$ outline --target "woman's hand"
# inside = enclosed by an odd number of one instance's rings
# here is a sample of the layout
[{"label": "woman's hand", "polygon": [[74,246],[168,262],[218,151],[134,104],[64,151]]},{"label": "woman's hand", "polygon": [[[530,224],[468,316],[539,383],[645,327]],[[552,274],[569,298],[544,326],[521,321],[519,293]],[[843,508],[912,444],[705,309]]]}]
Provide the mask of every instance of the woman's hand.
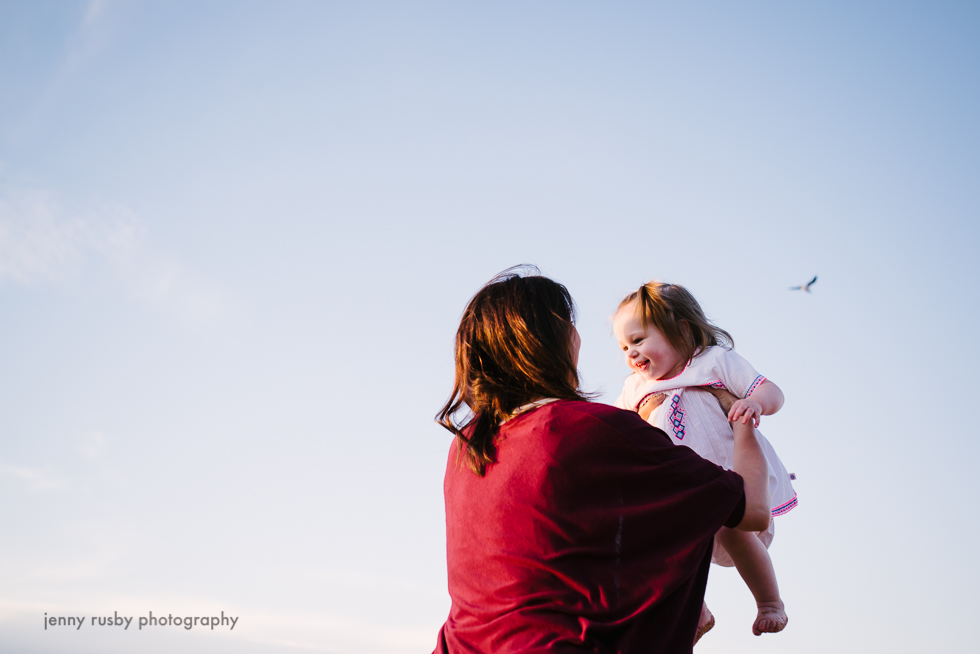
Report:
[{"label": "woman's hand", "polygon": [[666,395],[665,393],[656,393],[645,396],[639,405],[637,412],[643,420],[648,421],[649,417],[655,408],[661,405],[665,399]]},{"label": "woman's hand", "polygon": [[758,427],[760,423],[763,409],[760,403],[751,397],[738,400],[733,403],[728,413],[728,418],[730,422],[736,422],[741,418],[741,424],[749,424],[754,427]]},{"label": "woman's hand", "polygon": [[708,392],[715,396],[725,413],[729,414],[733,406],[738,400],[738,398],[726,389],[709,386],[702,386],[697,388]]}]

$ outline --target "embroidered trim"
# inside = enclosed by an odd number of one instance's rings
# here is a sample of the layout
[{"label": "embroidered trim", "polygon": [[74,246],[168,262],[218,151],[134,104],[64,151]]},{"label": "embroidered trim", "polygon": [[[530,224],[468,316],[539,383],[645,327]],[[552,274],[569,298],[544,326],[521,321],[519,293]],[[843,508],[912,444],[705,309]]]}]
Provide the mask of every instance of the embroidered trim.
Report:
[{"label": "embroidered trim", "polygon": [[724,390],[727,390],[727,388],[723,383],[721,380],[718,380],[705,385]]},{"label": "embroidered trim", "polygon": [[684,367],[682,371],[672,377],[668,378],[659,378],[654,381],[661,382],[668,381],[679,378],[691,365],[693,360],[693,356],[692,358],[688,360]]},{"label": "embroidered trim", "polygon": [[679,408],[680,395],[674,395],[671,401],[671,413],[668,420],[671,424],[676,437],[679,440],[683,440],[686,431],[684,423],[685,413],[682,409]]},{"label": "embroidered trim", "polygon": [[758,386],[766,380],[765,376],[759,375],[754,381],[746,393],[744,397],[748,397],[756,390]]},{"label": "embroidered trim", "polygon": [[775,508],[773,508],[771,513],[773,517],[782,515],[788,512],[794,508],[798,505],[797,495],[794,492],[794,497],[789,501]]}]

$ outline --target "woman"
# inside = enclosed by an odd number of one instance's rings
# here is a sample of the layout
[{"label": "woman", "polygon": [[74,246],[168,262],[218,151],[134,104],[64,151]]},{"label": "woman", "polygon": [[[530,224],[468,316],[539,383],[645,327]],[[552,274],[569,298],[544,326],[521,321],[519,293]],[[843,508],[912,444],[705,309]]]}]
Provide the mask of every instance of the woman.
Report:
[{"label": "woman", "polygon": [[667,436],[633,413],[590,402],[578,389],[577,361],[580,344],[571,297],[562,285],[539,275],[523,276],[513,269],[498,275],[472,298],[463,315],[456,337],[456,369],[453,393],[436,419],[456,436],[446,471],[447,552],[452,609],[439,637],[436,653],[575,652],[690,652],[701,609],[714,535],[722,525],[749,531],[765,530],[769,520],[767,465],[751,427],[736,425],[734,471],[725,471],[685,448],[673,446]]}]

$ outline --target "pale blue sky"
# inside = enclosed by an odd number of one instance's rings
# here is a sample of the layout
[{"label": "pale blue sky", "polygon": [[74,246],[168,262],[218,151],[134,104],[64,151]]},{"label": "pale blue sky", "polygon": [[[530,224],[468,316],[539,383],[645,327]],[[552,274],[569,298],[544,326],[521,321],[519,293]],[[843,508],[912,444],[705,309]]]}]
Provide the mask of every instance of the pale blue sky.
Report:
[{"label": "pale blue sky", "polygon": [[[698,652],[965,651],[979,573],[975,558],[978,433],[972,382],[980,360],[975,338],[980,155],[980,9],[971,3],[684,4],[548,2],[443,3],[71,2],[0,2],[0,520],[0,641],[19,652],[317,652],[398,654],[431,650],[448,610],[441,484],[450,437],[431,421],[452,387],[452,337],[466,300],[497,271],[527,261],[567,285],[578,303],[584,385],[612,402],[626,375],[608,321],[620,297],[651,277],[685,284],[755,366],[783,388],[788,402],[761,426],[797,479],[800,507],[778,521],[772,554],[792,622],[778,637],[751,637],[752,598],[733,571],[713,568],[707,596],[719,623]],[[234,631],[43,631],[42,615],[197,615],[223,610],[241,618]],[[820,274],[811,296],[787,289]]]}]

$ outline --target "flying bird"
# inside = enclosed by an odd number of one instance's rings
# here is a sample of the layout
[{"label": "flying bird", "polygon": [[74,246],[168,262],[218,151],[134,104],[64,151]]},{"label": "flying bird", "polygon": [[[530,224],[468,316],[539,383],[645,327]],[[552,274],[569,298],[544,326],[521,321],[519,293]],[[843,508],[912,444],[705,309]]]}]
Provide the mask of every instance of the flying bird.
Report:
[{"label": "flying bird", "polygon": [[790,287],[790,290],[803,290],[810,294],[810,288],[817,280],[817,276],[814,276],[808,283],[798,286]]}]

